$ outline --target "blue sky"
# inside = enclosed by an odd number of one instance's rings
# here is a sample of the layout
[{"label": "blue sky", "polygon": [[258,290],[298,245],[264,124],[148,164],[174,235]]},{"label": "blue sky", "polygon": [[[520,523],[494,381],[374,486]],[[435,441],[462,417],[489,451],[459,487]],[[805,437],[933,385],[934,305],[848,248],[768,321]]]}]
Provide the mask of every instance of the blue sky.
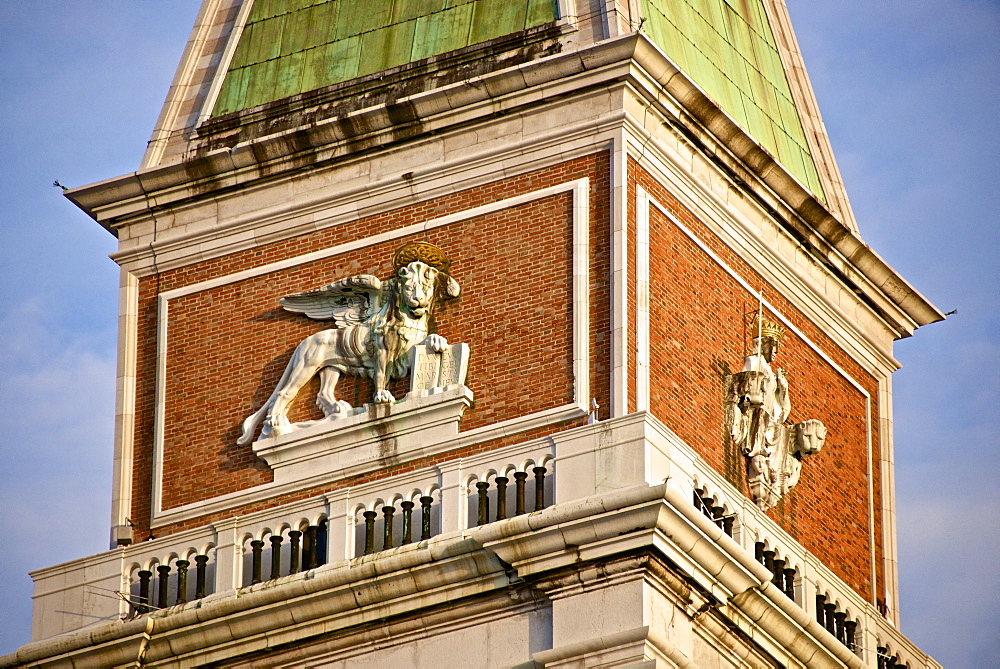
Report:
[{"label": "blue sky", "polygon": [[[941,309],[959,313],[897,344],[896,356],[905,366],[894,378],[902,631],[947,667],[999,667],[1000,575],[1000,410],[1000,262],[1000,197],[996,186],[1000,89],[1000,6],[996,0],[909,0],[905,2],[847,0],[789,0],[792,18],[864,239]],[[52,180],[74,187],[136,170],[197,12],[198,1],[0,1],[0,128],[0,298],[0,405],[8,412],[0,436],[0,559],[0,655],[29,640],[31,584],[26,571],[106,550],[109,523],[118,273],[107,255],[115,249],[114,239],[62,197]]]}]

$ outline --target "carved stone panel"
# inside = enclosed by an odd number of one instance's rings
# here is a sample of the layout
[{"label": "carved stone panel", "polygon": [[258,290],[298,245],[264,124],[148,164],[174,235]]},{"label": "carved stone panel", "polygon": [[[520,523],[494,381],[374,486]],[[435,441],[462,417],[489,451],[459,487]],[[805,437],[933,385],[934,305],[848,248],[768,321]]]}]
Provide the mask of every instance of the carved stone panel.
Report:
[{"label": "carved stone panel", "polygon": [[410,393],[415,395],[426,394],[436,389],[443,389],[459,385],[464,385],[467,372],[470,350],[468,344],[461,343],[451,345],[439,352],[427,345],[415,345],[411,352],[411,380]]}]

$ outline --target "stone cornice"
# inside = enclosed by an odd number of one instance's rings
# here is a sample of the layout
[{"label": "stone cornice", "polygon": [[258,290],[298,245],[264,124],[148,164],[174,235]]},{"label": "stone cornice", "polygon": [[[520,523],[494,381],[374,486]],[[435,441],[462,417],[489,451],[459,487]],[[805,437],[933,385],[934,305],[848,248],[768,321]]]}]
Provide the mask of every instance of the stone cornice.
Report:
[{"label": "stone cornice", "polygon": [[[141,659],[144,664],[218,662],[273,646],[288,631],[300,640],[394,616],[422,613],[461,597],[481,597],[512,588],[530,587],[557,596],[560,587],[587,587],[587,581],[601,582],[610,575],[586,565],[613,562],[626,555],[664,556],[697,588],[699,601],[711,602],[712,616],[737,626],[776,656],[788,655],[809,667],[863,667],[863,662],[772,584],[771,574],[677,492],[661,485],[633,487],[551,507],[546,510],[348,561],[337,562],[310,571],[165,609],[136,619],[95,625],[80,632],[26,645],[12,655],[0,658],[0,666],[35,665],[116,666]],[[553,656],[576,653],[579,648],[545,651]],[[559,578],[568,569],[577,571],[572,579]],[[633,568],[629,577],[649,578]],[[444,615],[463,616],[461,607]]]},{"label": "stone cornice", "polygon": [[[792,215],[782,216],[782,222],[816,254],[829,263],[828,246],[849,263],[849,269],[868,279],[857,286],[858,293],[879,292],[868,299],[875,304],[885,299],[901,308],[909,322],[895,324],[899,336],[907,336],[914,327],[942,320],[944,316],[768,154],[644,36],[634,33],[549,57],[381,105],[201,154],[181,163],[146,170],[67,191],[67,197],[112,232],[129,223],[156,216],[156,212],[266,180],[283,177],[353,155],[434,134],[496,115],[540,105],[584,89],[628,81],[677,110],[676,131],[699,143],[722,169],[732,172],[735,182],[757,199],[778,197]],[[396,130],[401,107],[412,121],[404,134]],[[655,81],[660,90],[649,90],[642,79]]]}]

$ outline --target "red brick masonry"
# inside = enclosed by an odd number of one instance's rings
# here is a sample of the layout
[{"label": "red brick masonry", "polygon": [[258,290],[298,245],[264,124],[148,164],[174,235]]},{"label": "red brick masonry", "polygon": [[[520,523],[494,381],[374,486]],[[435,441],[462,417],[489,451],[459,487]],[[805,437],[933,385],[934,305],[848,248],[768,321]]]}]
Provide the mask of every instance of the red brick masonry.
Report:
[{"label": "red brick masonry", "polygon": [[[469,343],[473,351],[467,383],[476,394],[476,402],[462,420],[463,431],[572,402],[572,200],[568,192],[505,210],[296,267],[170,300],[164,419],[163,504],[165,510],[270,482],[271,470],[246,447],[236,446],[240,423],[268,397],[297,343],[327,325],[282,310],[277,302],[283,295],[322,286],[336,278],[362,273],[389,276],[393,251],[408,240],[425,239],[445,249],[452,259],[452,273],[462,286],[463,296],[446,304],[437,314],[438,331],[451,341]],[[585,177],[590,178],[591,294],[591,393],[603,407],[608,405],[609,260],[607,255],[609,171],[608,155],[602,153],[302,236],[141,279],[133,519],[147,519],[138,536],[147,530],[151,514],[152,464],[157,317],[155,296],[159,293],[304,254]],[[213,517],[230,517],[358,482],[345,480],[257,504],[235,507]],[[317,417],[315,385],[302,391],[289,417],[294,421]],[[357,406],[370,398],[371,382],[344,379],[339,394]],[[206,516],[183,523],[154,529],[157,537],[211,521]],[[504,441],[521,441],[571,426],[564,424]],[[399,473],[400,469],[369,474],[365,479]],[[500,442],[470,447],[474,451],[502,446]],[[392,390],[398,397],[405,393],[405,381]],[[409,469],[429,463],[408,463]],[[462,453],[445,454],[447,460]]]},{"label": "red brick masonry", "polygon": [[[726,439],[723,378],[727,364],[732,371],[740,371],[747,346],[741,322],[742,314],[757,307],[756,297],[746,291],[667,217],[651,206],[650,235],[650,410],[699,453],[706,462],[748,495],[743,455]],[[782,340],[776,364],[788,371],[793,423],[817,417],[830,431],[822,452],[805,460],[800,482],[769,515],[865,598],[871,597],[870,539],[875,537],[879,597],[883,597],[882,543],[878,430],[873,428],[875,528],[869,527],[866,397],[833,367],[790,331]],[[630,167],[630,204],[635,202],[637,183],[752,286],[764,288],[768,301],[870,394],[872,426],[878,426],[878,380],[853,359],[717,237],[648,173],[632,163]],[[630,231],[634,241],[636,207],[630,207]],[[635,358],[634,321],[631,328],[631,360]]]}]

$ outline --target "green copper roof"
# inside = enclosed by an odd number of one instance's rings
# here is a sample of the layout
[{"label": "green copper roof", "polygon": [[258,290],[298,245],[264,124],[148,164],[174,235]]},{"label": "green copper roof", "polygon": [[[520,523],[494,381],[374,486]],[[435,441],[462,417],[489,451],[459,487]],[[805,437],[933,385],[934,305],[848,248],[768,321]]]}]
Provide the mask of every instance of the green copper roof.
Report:
[{"label": "green copper roof", "polygon": [[390,68],[530,28],[556,19],[555,0],[255,0],[213,111],[214,116],[248,108]]},{"label": "green copper roof", "polygon": [[732,118],[807,188],[822,200],[824,194],[765,11],[761,0],[641,0],[644,22],[642,30],[658,46]]}]

